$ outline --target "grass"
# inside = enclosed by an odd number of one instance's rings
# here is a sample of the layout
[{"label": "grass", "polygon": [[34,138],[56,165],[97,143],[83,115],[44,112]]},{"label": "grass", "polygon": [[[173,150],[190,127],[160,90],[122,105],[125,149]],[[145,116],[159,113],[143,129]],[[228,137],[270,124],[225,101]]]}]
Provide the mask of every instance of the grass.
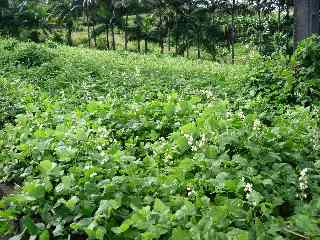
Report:
[{"label": "grass", "polygon": [[[256,49],[249,46],[243,46],[240,42],[235,45],[235,63],[240,64],[245,64],[249,62],[253,58],[257,56],[257,52]],[[74,32],[72,36],[74,45],[80,47],[88,47],[88,39],[86,31],[78,31]],[[213,61],[219,62],[222,64],[226,63],[231,64],[231,53],[225,47],[221,47],[217,50],[218,54]],[[101,34],[97,39],[97,46],[94,46],[94,42],[95,41],[91,40],[91,46],[103,50],[107,50],[106,38],[106,34]],[[116,43],[116,47],[119,51],[124,49],[124,35],[122,32],[116,31],[115,38]],[[152,42],[148,42],[148,53],[155,54],[160,54],[159,44]],[[168,43],[165,43],[164,53],[171,56],[175,56],[175,47],[173,44],[169,52]],[[128,51],[133,52],[137,52],[137,41],[128,41]],[[196,47],[191,47],[189,51],[189,59],[196,60],[197,58],[197,51]],[[209,61],[212,61],[212,56],[208,53],[202,49],[201,52],[201,59]],[[145,53],[144,48],[144,42],[142,39],[141,44],[141,53]],[[109,37],[111,45],[111,34]],[[185,52],[186,59],[187,57]]]}]

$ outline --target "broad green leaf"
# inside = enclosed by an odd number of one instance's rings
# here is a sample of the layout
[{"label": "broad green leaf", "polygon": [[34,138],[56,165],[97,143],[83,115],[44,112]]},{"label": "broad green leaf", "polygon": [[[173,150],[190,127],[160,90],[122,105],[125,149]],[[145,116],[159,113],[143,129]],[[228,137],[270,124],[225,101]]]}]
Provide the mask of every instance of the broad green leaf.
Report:
[{"label": "broad green leaf", "polygon": [[247,194],[247,199],[253,206],[257,206],[263,199],[263,197],[260,193],[256,191],[252,191],[252,192]]},{"label": "broad green leaf", "polygon": [[32,220],[29,216],[22,218],[22,223],[25,228],[26,226],[26,228],[30,234],[31,235],[36,235],[38,234],[40,230],[37,226],[37,225],[34,224]]},{"label": "broad green leaf", "polygon": [[127,219],[122,223],[120,227],[116,227],[112,228],[112,231],[116,234],[120,234],[126,232],[134,222],[133,222],[131,218],[130,218],[128,219]]},{"label": "broad green leaf", "polygon": [[45,161],[41,161],[39,165],[39,169],[40,171],[43,175],[47,175],[50,174],[51,171],[55,168],[56,164],[51,162],[50,160],[43,160]]},{"label": "broad green leaf", "polygon": [[50,237],[49,232],[50,231],[46,230],[42,232],[39,237],[39,240],[50,240]]},{"label": "broad green leaf", "polygon": [[23,189],[28,195],[36,199],[38,199],[43,198],[45,194],[45,190],[44,186],[43,186],[38,183],[34,181],[35,182],[32,182],[26,183]]},{"label": "broad green leaf", "polygon": [[190,240],[192,239],[191,236],[190,232],[186,230],[181,229],[183,228],[177,227],[179,228],[175,228],[172,233],[172,240]]},{"label": "broad green leaf", "polygon": [[99,240],[104,240],[104,237],[107,232],[105,228],[101,226],[98,226],[95,231],[96,238]]},{"label": "broad green leaf", "polygon": [[73,210],[78,202],[79,202],[79,198],[77,196],[73,196],[72,198],[65,202],[67,203],[65,203],[66,205],[69,209]]},{"label": "broad green leaf", "polygon": [[233,229],[233,230],[228,232],[227,235],[227,239],[230,240],[249,240],[249,233],[246,231],[239,229]]},{"label": "broad green leaf", "polygon": [[156,199],[154,205],[154,210],[158,212],[159,213],[164,214],[168,214],[170,212],[170,208],[165,205],[160,199]]}]

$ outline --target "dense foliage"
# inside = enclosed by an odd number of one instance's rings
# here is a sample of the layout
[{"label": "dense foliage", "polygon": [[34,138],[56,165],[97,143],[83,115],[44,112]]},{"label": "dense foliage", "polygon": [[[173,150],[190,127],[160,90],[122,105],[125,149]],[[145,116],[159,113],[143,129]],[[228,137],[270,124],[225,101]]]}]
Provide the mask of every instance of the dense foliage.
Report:
[{"label": "dense foliage", "polygon": [[[214,59],[218,56],[229,53],[235,42],[248,43],[255,47],[263,54],[268,55],[278,50],[290,52],[292,33],[292,17],[290,12],[293,5],[292,0],[244,0],[240,1],[230,0],[111,0],[104,1],[96,0],[50,0],[46,1],[40,0],[2,0],[0,4],[0,35],[13,36],[23,40],[44,41],[49,39],[59,42],[63,42],[69,45],[77,45],[107,49],[123,48],[128,51],[128,42],[134,42],[134,48],[138,51],[148,52],[153,49],[150,45],[158,45],[157,52],[163,53],[168,52],[189,57],[193,55],[197,58],[209,58]],[[82,33],[85,37],[80,37]]]},{"label": "dense foliage", "polygon": [[[15,239],[131,239],[142,240],[160,239],[164,240],[261,239],[317,239],[320,235],[318,220],[320,208],[319,194],[320,155],[319,112],[317,100],[313,96],[308,107],[301,100],[293,101],[287,99],[286,86],[298,83],[297,92],[305,98],[319,90],[313,84],[300,86],[304,79],[318,79],[319,43],[311,39],[303,43],[290,62],[279,57],[268,60],[256,59],[259,68],[238,65],[232,66],[174,58],[69,48],[50,43],[42,45],[5,40],[0,41],[1,90],[0,119],[0,178],[3,185],[12,186],[14,192],[3,197],[0,202],[0,236],[11,236]],[[290,69],[297,69],[293,75]]]}]

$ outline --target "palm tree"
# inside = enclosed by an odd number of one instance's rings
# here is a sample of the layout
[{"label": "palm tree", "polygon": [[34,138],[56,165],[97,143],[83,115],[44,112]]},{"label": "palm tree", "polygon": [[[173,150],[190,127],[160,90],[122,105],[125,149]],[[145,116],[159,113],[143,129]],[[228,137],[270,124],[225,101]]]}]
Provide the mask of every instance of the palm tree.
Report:
[{"label": "palm tree", "polygon": [[68,45],[72,46],[73,42],[72,41],[72,33],[74,26],[74,22],[77,16],[79,16],[79,12],[81,11],[81,5],[80,1],[61,0],[57,0],[55,1],[51,1],[51,7],[50,11],[52,15],[58,19],[63,25],[65,25],[67,31],[66,36],[67,41]]},{"label": "palm tree", "polygon": [[206,25],[210,20],[208,16],[208,2],[204,0],[198,0],[194,2],[195,5],[191,14],[192,20],[194,24],[194,33],[197,50],[197,58],[200,59],[201,57],[201,48],[203,37],[203,30]]},{"label": "palm tree", "polygon": [[162,54],[163,52],[164,54],[164,44],[165,26],[164,21],[167,8],[167,1],[165,0],[149,0],[149,4],[151,5],[154,10],[154,14],[158,19],[159,20],[157,25],[158,25],[157,27],[159,35],[159,46]]},{"label": "palm tree", "polygon": [[119,9],[123,14],[123,15],[125,18],[123,22],[124,22],[124,27],[123,25],[124,33],[124,49],[127,50],[128,48],[128,40],[129,22],[129,12],[131,9],[133,1],[131,0],[114,0],[114,5],[115,9]]},{"label": "palm tree", "polygon": [[[97,0],[83,0],[83,11],[86,18],[87,29],[88,41],[88,46],[91,47],[91,38],[90,27],[92,18],[94,17],[97,4]],[[94,35],[94,36],[95,46],[96,44],[96,40],[95,36],[97,35]],[[94,28],[94,24],[93,23],[93,28]],[[94,33],[94,29],[93,30]]]}]

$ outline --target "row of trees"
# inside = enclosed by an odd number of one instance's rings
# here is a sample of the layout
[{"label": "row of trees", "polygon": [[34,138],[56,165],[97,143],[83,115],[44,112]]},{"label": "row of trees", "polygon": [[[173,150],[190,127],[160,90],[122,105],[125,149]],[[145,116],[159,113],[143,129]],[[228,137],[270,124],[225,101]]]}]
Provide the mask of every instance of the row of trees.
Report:
[{"label": "row of trees", "polygon": [[[292,0],[45,0],[1,0],[0,5],[0,26],[2,34],[17,36],[21,29],[41,29],[47,32],[54,31],[54,29],[64,27],[66,34],[66,44],[73,45],[72,34],[79,25],[86,27],[88,47],[97,46],[97,36],[104,34],[107,49],[117,49],[116,32],[123,32],[124,49],[128,49],[128,41],[136,41],[137,51],[142,51],[142,42],[144,42],[144,51],[148,51],[148,43],[153,42],[158,44],[161,53],[165,53],[165,46],[169,52],[173,50],[178,55],[189,55],[190,48],[195,48],[199,59],[203,50],[215,57],[218,46],[227,46],[231,51],[235,38],[247,40],[253,33],[255,37],[255,42],[261,51],[263,44],[263,34],[267,32],[270,36],[277,32],[288,32],[286,26],[290,22],[284,19],[290,19],[290,9],[293,5]],[[273,27],[266,23],[266,16],[272,16],[272,21],[268,21]],[[251,21],[243,21],[244,17]]]}]

